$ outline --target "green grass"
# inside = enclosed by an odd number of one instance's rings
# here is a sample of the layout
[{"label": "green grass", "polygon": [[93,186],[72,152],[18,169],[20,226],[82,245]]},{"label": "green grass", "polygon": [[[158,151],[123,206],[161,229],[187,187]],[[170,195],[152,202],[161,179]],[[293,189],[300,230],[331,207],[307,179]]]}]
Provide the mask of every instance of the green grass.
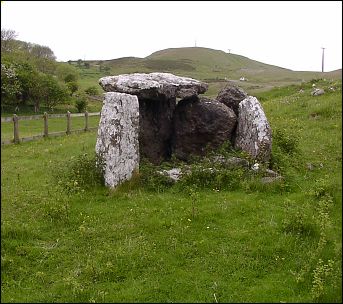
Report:
[{"label": "green grass", "polygon": [[[310,96],[310,86],[306,87],[304,93],[299,93],[299,87],[276,89],[259,95],[273,131],[283,133],[273,143],[273,168],[281,172],[286,180],[280,185],[264,187],[257,183],[240,180],[235,190],[200,187],[196,179],[184,187],[149,187],[160,182],[144,175],[145,167],[140,168],[142,174],[113,192],[94,182],[91,187],[83,188],[70,177],[70,163],[75,165],[74,170],[85,168],[86,164],[79,155],[93,155],[97,133],[93,132],[1,147],[1,237],[1,288],[3,302],[225,302],[341,302],[342,214],[342,106],[341,83],[337,83],[335,92],[316,97]],[[56,171],[64,172],[59,183],[55,176]],[[316,86],[331,86],[327,81]],[[308,163],[313,164],[313,170],[308,170]],[[69,180],[67,192],[65,186]]]}]

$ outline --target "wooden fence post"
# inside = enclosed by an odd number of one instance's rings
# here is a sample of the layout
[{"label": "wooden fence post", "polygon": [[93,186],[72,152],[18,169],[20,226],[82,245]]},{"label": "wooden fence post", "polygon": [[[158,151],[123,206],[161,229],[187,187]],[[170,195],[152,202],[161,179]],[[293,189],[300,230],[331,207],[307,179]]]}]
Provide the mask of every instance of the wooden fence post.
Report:
[{"label": "wooden fence post", "polygon": [[88,119],[88,111],[85,111],[85,129],[83,130],[88,131],[89,130]]},{"label": "wooden fence post", "polygon": [[68,110],[67,115],[67,129],[66,134],[70,134],[71,132],[71,115],[69,114],[71,114]]},{"label": "wooden fence post", "polygon": [[19,119],[17,115],[15,114],[13,115],[14,129],[14,143],[19,143],[19,126],[18,121]]},{"label": "wooden fence post", "polygon": [[44,117],[44,137],[48,137],[48,116],[47,112],[44,112],[43,119]]}]

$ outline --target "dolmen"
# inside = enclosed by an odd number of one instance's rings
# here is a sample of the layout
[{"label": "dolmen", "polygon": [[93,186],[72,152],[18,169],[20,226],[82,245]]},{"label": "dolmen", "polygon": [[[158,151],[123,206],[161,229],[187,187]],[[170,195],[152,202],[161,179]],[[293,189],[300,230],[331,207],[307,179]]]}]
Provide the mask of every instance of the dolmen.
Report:
[{"label": "dolmen", "polygon": [[238,87],[230,85],[221,90],[216,99],[199,96],[207,91],[208,87],[206,83],[190,78],[177,76],[169,73],[156,73],[147,74],[143,73],[125,74],[100,78],[99,83],[105,92],[98,130],[96,146],[96,153],[101,159],[104,166],[105,184],[109,187],[113,188],[132,177],[139,169],[139,160],[145,158],[155,165],[168,160],[173,156],[181,160],[187,161],[192,155],[204,155],[211,149],[215,149],[229,141],[232,146],[247,152],[254,159],[265,162],[270,159],[272,139],[270,126],[261,105],[256,97],[249,96]]}]

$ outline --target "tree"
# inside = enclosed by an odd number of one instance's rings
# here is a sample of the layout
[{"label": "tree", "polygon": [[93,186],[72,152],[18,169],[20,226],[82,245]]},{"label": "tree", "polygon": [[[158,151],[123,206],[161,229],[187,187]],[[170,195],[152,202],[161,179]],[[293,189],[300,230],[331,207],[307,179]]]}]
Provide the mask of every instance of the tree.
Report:
[{"label": "tree", "polygon": [[42,85],[44,86],[43,97],[42,95],[44,102],[45,103],[47,107],[53,111],[54,107],[59,103],[61,103],[67,99],[68,97],[67,89],[58,83],[54,77],[50,75],[44,75],[43,73],[42,78]]},{"label": "tree", "polygon": [[78,77],[76,76],[78,75],[70,73],[68,74],[64,77],[64,82],[67,83],[72,82],[76,82]]},{"label": "tree", "polygon": [[101,59],[100,61],[98,61],[99,69],[100,73],[102,70],[102,66],[103,62]]},{"label": "tree", "polygon": [[21,87],[14,66],[9,64],[1,64],[1,103],[2,109],[4,104],[16,104],[18,107],[18,97],[21,93]]},{"label": "tree", "polygon": [[78,80],[79,76],[79,72],[77,68],[71,65],[64,63],[57,63],[57,68],[56,66],[55,74],[58,78],[60,80],[65,82],[76,81]]},{"label": "tree", "polygon": [[86,110],[88,103],[87,96],[85,94],[81,93],[79,93],[76,97],[75,106],[78,112],[80,113]]},{"label": "tree", "polygon": [[30,53],[35,57],[39,58],[44,59],[56,60],[56,57],[53,52],[49,47],[36,44],[32,44],[30,49]]},{"label": "tree", "polygon": [[1,52],[9,52],[13,50],[14,46],[14,42],[16,37],[17,37],[17,33],[13,30],[9,29],[1,29]]},{"label": "tree", "polygon": [[67,82],[66,85],[70,93],[70,97],[71,96],[79,89],[79,86],[77,82]]},{"label": "tree", "polygon": [[80,59],[78,59],[77,62],[78,67],[81,68],[82,64],[83,61]]}]

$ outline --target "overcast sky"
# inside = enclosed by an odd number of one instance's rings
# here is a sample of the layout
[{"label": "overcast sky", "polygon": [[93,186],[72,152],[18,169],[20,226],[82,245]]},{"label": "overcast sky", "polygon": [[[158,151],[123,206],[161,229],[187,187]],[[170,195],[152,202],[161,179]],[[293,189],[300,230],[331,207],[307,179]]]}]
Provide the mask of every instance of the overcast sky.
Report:
[{"label": "overcast sky", "polygon": [[342,68],[342,1],[277,1],[273,2],[255,1],[217,1],[100,1],[1,1],[1,28],[12,29],[18,33],[17,39],[50,47],[59,61],[83,59],[88,60],[104,60],[130,56],[145,57],[158,50],[169,48],[199,46],[225,51],[245,56],[251,59],[299,71],[320,71],[322,62],[322,47],[325,47],[325,72]]}]

